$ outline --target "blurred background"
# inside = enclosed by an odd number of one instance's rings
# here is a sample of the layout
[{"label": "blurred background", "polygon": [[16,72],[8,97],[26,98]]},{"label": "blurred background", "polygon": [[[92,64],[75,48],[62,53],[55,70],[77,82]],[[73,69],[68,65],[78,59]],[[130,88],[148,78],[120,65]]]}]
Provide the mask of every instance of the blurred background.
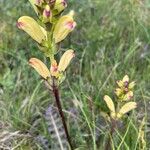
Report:
[{"label": "blurred background", "polygon": [[[64,42],[62,46],[62,51],[71,48],[75,50],[76,56],[67,71],[66,78],[61,87],[61,96],[64,109],[68,112],[72,112],[78,116],[78,112],[73,102],[74,99],[80,99],[86,107],[91,100],[96,110],[98,118],[100,110],[106,110],[106,105],[104,108],[103,96],[107,94],[114,98],[113,92],[116,85],[116,81],[122,79],[124,75],[128,74],[131,80],[137,81],[135,89],[134,98],[138,103],[138,107],[135,113],[135,119],[139,124],[144,117],[146,129],[144,130],[147,142],[147,147],[149,147],[150,129],[150,117],[149,113],[150,109],[150,0],[68,0],[68,9],[64,10],[64,14],[68,12],[72,8],[75,12],[75,19],[77,23],[77,27]],[[34,121],[39,119],[45,111],[49,103],[53,103],[53,99],[40,80],[39,76],[28,64],[28,60],[33,56],[46,61],[36,44],[28,35],[17,28],[16,23],[19,17],[24,15],[28,15],[37,18],[30,4],[27,0],[12,0],[1,0],[0,3],[0,133],[1,131],[0,140],[9,135],[10,141],[9,139],[10,145],[16,146],[18,143],[22,143],[22,150],[27,149],[39,145],[30,141],[30,138],[26,138],[28,131],[29,131],[47,136],[46,128],[44,123],[44,119],[36,129],[36,131],[32,131]],[[69,126],[75,147],[79,147],[79,145],[87,145],[89,140],[85,135],[86,131],[84,122],[82,116],[76,125]],[[11,138],[13,133],[20,136],[15,139]],[[73,121],[72,118],[68,116],[68,122]],[[135,136],[130,136],[129,142]],[[133,134],[137,127],[133,127]],[[131,144],[130,150],[134,149]],[[21,149],[19,145],[16,149]],[[19,134],[15,132],[19,130]],[[25,138],[25,142],[21,140]],[[20,139],[21,135],[24,137]]]}]

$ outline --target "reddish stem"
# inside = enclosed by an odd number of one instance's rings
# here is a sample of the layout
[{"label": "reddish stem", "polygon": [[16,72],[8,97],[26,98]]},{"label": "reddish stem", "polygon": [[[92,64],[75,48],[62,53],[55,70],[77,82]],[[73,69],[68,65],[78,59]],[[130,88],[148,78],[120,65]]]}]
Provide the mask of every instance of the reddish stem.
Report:
[{"label": "reddish stem", "polygon": [[56,102],[57,107],[62,121],[64,128],[66,136],[67,139],[70,146],[71,150],[73,150],[73,145],[72,147],[71,141],[68,130],[65,119],[64,114],[62,110],[62,108],[59,95],[59,90],[56,84],[55,85],[55,81],[53,79],[53,84],[52,89],[53,87],[53,92]]}]

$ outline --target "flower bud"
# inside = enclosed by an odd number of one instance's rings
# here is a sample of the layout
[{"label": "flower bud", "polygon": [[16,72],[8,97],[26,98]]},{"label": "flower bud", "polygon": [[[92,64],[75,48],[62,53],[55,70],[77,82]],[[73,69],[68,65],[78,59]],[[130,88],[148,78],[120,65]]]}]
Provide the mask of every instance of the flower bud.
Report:
[{"label": "flower bud", "polygon": [[57,13],[59,13],[63,11],[67,6],[67,4],[66,0],[57,0],[55,1],[54,10],[57,10]]},{"label": "flower bud", "polygon": [[50,71],[51,75],[57,77],[58,75],[58,66],[56,60],[53,60],[52,64],[51,65]]},{"label": "flower bud", "polygon": [[50,6],[54,6],[56,0],[46,0],[46,1]]},{"label": "flower bud", "polygon": [[125,83],[128,83],[129,81],[129,79],[128,75],[126,75],[124,76],[122,81]]},{"label": "flower bud", "polygon": [[42,0],[33,0],[35,1],[35,5],[40,6],[41,6],[44,1]]},{"label": "flower bud", "polygon": [[115,93],[118,97],[123,93],[122,89],[118,88],[116,88]]},{"label": "flower bud", "polygon": [[[38,9],[37,6],[41,6],[43,2],[43,0],[29,0],[36,13],[38,14]],[[38,5],[36,6],[36,5]]]},{"label": "flower bud", "polygon": [[50,77],[50,72],[44,63],[40,60],[36,58],[31,58],[29,61],[29,65],[33,67],[44,79],[48,79],[46,78]]},{"label": "flower bud", "polygon": [[124,101],[128,101],[132,99],[133,97],[133,91],[129,91],[124,97],[123,99]]},{"label": "flower bud", "polygon": [[19,18],[17,24],[18,28],[23,30],[27,33],[36,41],[40,44],[41,42],[42,44],[42,41],[46,40],[47,36],[46,31],[32,18],[28,16],[23,16]]},{"label": "flower bud", "polygon": [[44,23],[51,22],[52,17],[52,13],[50,9],[50,6],[48,5],[46,5],[44,10],[43,13],[43,19]]},{"label": "flower bud", "polygon": [[60,18],[55,26],[54,30],[53,37],[55,41],[55,43],[58,43],[66,38],[67,35],[75,28],[76,24],[76,23],[73,19],[73,12],[72,12],[67,15],[63,16]]},{"label": "flower bud", "polygon": [[122,80],[117,81],[117,83],[120,88],[127,87],[128,87],[129,81],[129,79],[128,75],[125,75]]},{"label": "flower bud", "polygon": [[65,70],[69,64],[72,59],[75,55],[73,50],[67,50],[62,56],[59,63],[58,67],[58,71],[63,72],[61,71],[65,71]]}]

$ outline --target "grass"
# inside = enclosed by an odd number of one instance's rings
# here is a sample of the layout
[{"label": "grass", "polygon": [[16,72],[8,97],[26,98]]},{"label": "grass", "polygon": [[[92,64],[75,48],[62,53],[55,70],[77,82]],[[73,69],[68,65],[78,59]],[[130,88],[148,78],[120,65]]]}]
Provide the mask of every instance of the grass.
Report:
[{"label": "grass", "polygon": [[[150,14],[150,2],[147,0],[100,0],[79,0],[68,0],[69,9],[74,9],[76,13],[77,26],[75,30],[63,44],[63,49],[70,48],[76,50],[76,57],[67,71],[67,77],[61,88],[61,98],[66,118],[67,123],[73,144],[76,150],[103,150],[109,135],[109,123],[105,121],[101,115],[101,111],[108,111],[102,97],[107,94],[115,99],[113,92],[116,86],[116,81],[122,78],[127,73],[131,79],[136,81],[134,100],[138,103],[138,107],[131,115],[118,125],[119,127],[114,136],[111,136],[111,140],[114,150],[145,150],[150,148],[150,123],[150,117],[149,113],[150,109],[150,86],[149,82],[150,76]],[[46,108],[54,102],[53,98],[46,89],[39,77],[28,65],[28,61],[31,56],[35,56],[39,58],[44,59],[35,43],[27,35],[16,28],[16,21],[20,16],[25,15],[35,16],[27,0],[9,2],[9,0],[2,0],[0,7],[1,28],[0,29],[0,95],[0,149],[12,149],[17,150],[42,149],[40,142],[38,142],[37,137],[42,136],[48,139],[50,145],[53,141],[47,131],[47,125],[44,116]]]}]

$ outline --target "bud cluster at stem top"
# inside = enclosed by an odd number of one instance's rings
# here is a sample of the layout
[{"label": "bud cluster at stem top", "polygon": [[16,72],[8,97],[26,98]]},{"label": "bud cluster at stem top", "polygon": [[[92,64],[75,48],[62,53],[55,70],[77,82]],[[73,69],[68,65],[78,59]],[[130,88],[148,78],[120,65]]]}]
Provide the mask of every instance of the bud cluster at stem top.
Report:
[{"label": "bud cluster at stem top", "polygon": [[46,16],[47,18],[46,22],[51,22],[51,19],[49,19],[53,16],[55,16],[61,14],[62,11],[67,7],[67,3],[66,0],[30,0],[31,3],[34,8],[35,12],[42,18],[43,16],[44,18],[42,19],[45,21],[44,17],[45,18]]},{"label": "bud cluster at stem top", "polygon": [[132,99],[133,97],[133,89],[135,85],[135,84],[134,80],[133,82],[129,82],[129,78],[128,75],[125,75],[122,80],[117,81],[118,88],[116,88],[115,93],[119,100],[122,101],[128,101]]}]

